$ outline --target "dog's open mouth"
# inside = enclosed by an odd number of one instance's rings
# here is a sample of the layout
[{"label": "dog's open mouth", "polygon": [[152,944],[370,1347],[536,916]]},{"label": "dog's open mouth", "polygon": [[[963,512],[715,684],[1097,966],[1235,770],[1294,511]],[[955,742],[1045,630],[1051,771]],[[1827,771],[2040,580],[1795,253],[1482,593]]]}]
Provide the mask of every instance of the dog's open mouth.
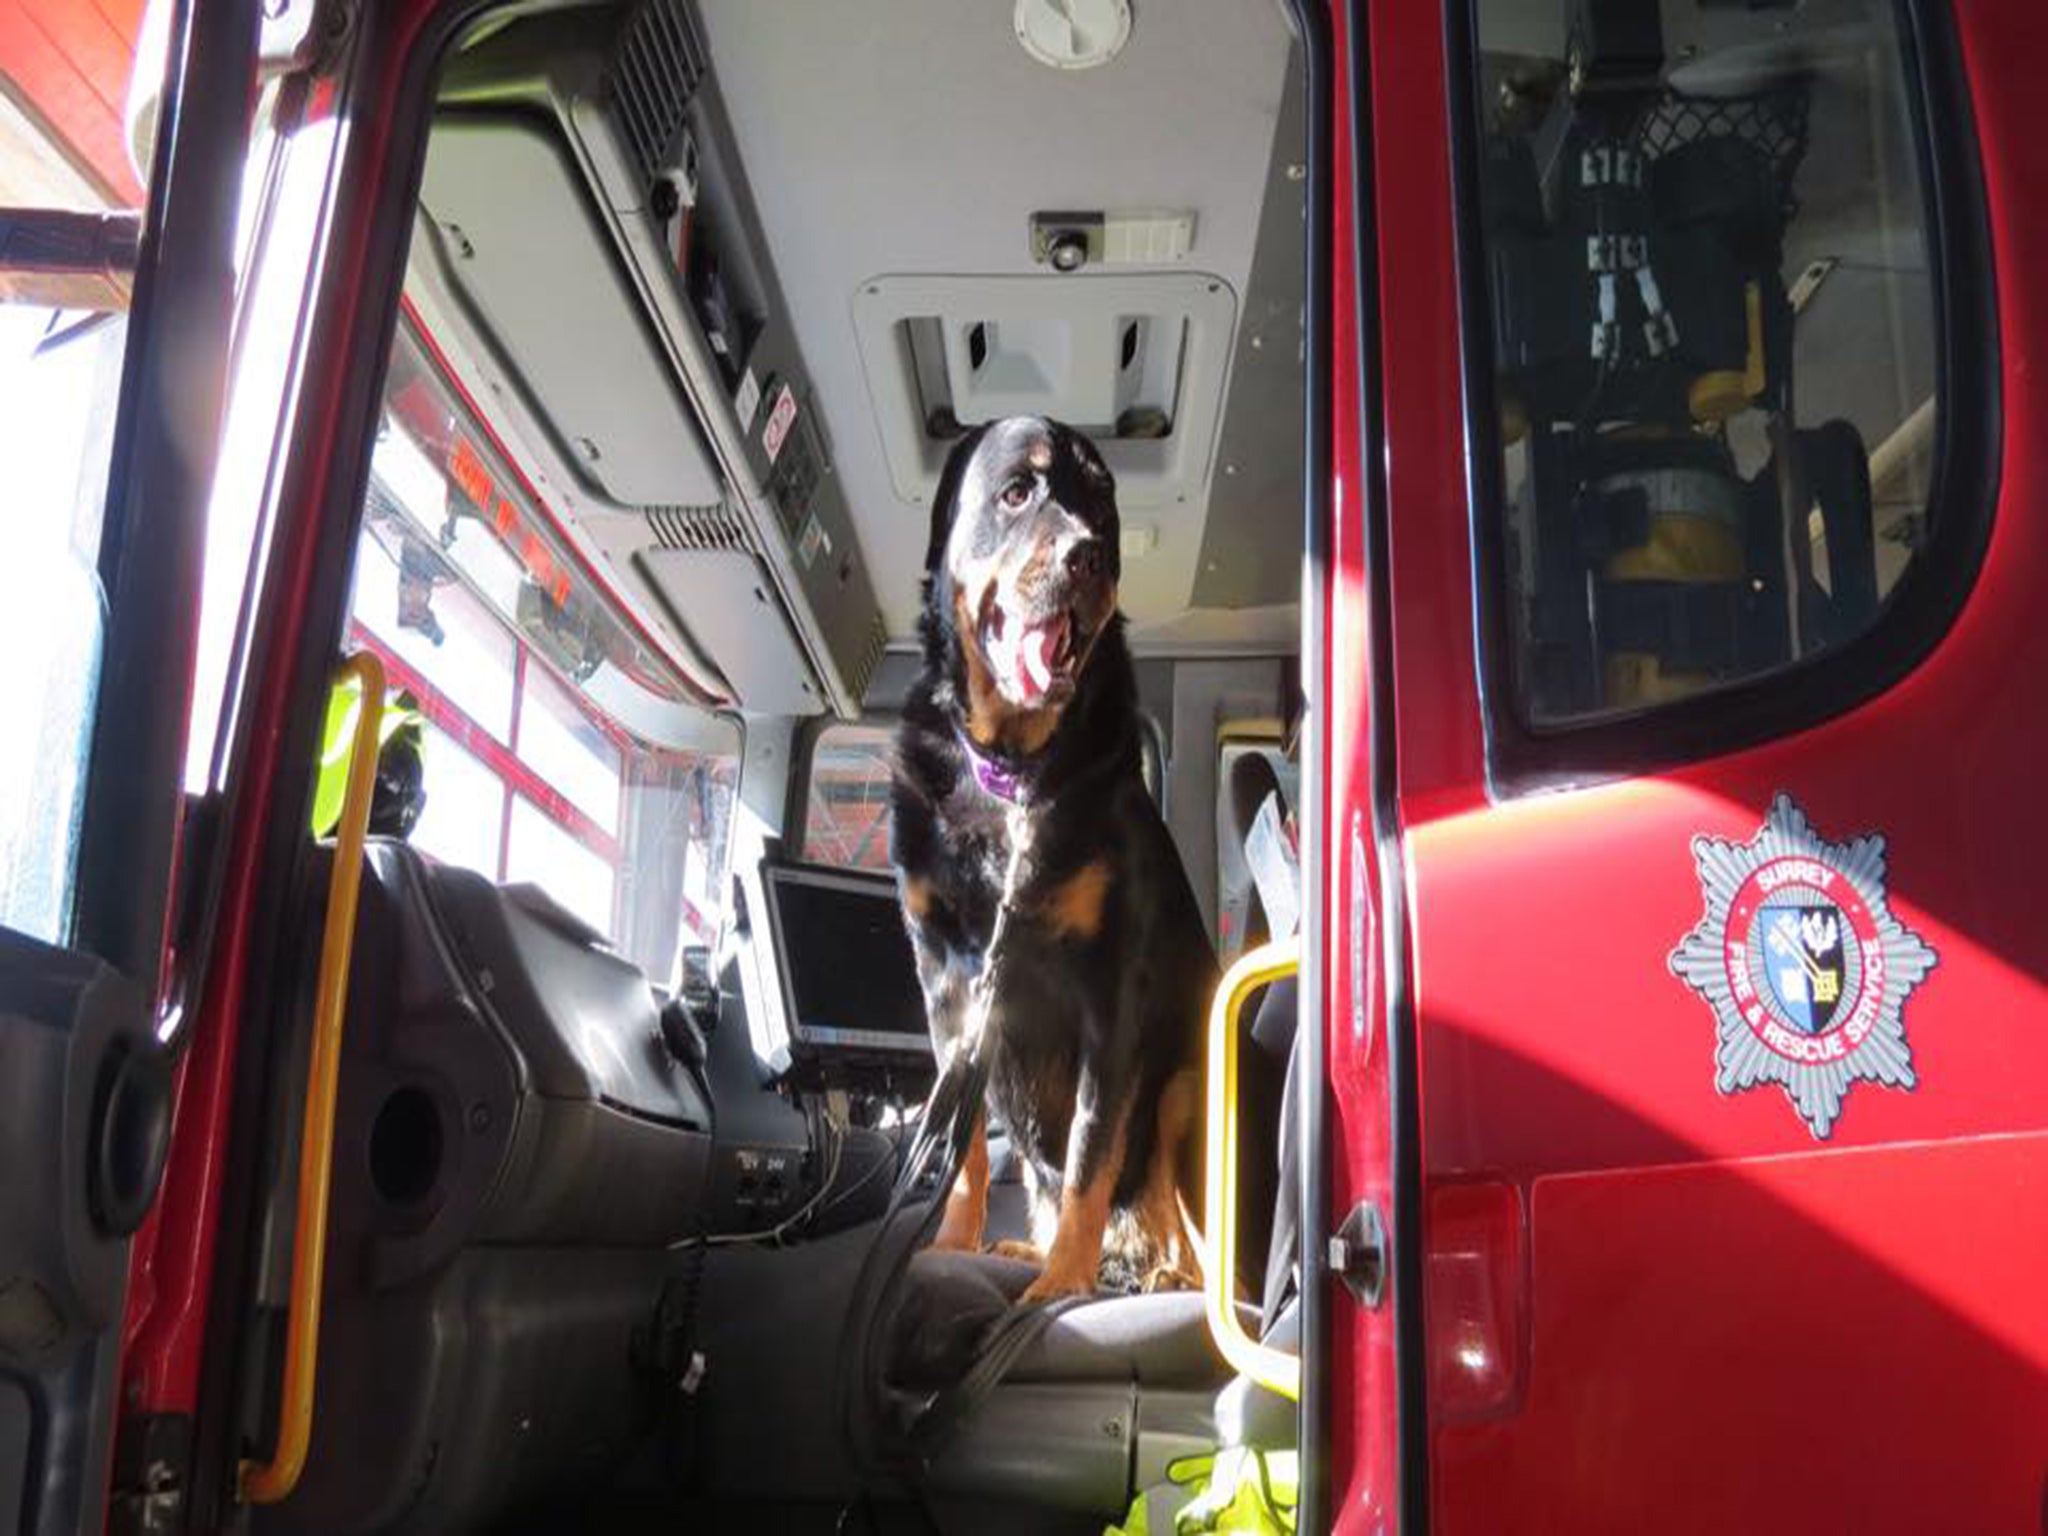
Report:
[{"label": "dog's open mouth", "polygon": [[1006,612],[1000,602],[988,601],[980,638],[1005,692],[1022,705],[1033,706],[1072,689],[1083,637],[1077,617],[1071,609],[1023,620]]}]

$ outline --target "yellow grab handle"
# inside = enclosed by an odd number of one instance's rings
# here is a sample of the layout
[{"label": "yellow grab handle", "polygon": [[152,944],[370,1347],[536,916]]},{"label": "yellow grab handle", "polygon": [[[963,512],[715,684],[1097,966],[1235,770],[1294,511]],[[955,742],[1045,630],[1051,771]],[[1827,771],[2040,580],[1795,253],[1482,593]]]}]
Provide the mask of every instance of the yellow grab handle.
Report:
[{"label": "yellow grab handle", "polygon": [[1237,1185],[1239,1016],[1247,999],[1262,987],[1299,971],[1299,941],[1292,936],[1246,951],[1224,973],[1209,1015],[1206,1132],[1206,1203],[1204,1227],[1210,1249],[1204,1277],[1207,1321],[1219,1350],[1233,1368],[1279,1394],[1299,1400],[1301,1367],[1299,1358],[1255,1340],[1246,1333],[1236,1311]]},{"label": "yellow grab handle", "polygon": [[336,835],[316,987],[312,1040],[301,1142],[283,1385],[276,1447],[269,1463],[241,1462],[239,1491],[248,1503],[271,1504],[290,1496],[302,1473],[310,1444],[341,1044],[364,847],[372,801],[386,678],[380,659],[364,651],[348,658],[341,668],[359,683],[360,708],[354,727],[346,791]]}]

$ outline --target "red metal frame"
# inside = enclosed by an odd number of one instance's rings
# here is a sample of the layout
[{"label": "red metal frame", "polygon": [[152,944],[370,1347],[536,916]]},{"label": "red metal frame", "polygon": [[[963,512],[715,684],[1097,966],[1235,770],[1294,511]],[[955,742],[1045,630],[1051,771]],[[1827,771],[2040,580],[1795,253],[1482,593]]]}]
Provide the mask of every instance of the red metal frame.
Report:
[{"label": "red metal frame", "polygon": [[[348,129],[331,194],[329,245],[280,494],[263,602],[277,625],[263,654],[252,658],[243,701],[250,727],[236,795],[220,827],[231,851],[204,994],[191,1012],[189,1044],[178,1067],[171,1149],[161,1198],[134,1244],[122,1366],[125,1402],[134,1413],[189,1415],[196,1405],[215,1261],[233,1065],[240,1038],[251,929],[291,695],[300,683],[288,660],[299,652],[316,574],[317,525],[337,463],[362,451],[335,430],[357,375],[351,354],[360,335],[387,335],[389,313],[379,313],[365,289],[365,276],[385,264],[371,242],[378,208],[401,196],[413,145],[395,143],[394,130],[406,119],[421,40],[441,7],[427,0],[368,11],[354,75],[347,88]],[[399,684],[438,700],[439,721],[557,820],[616,865],[618,843],[470,723],[423,678],[371,638]],[[427,337],[427,350],[479,430],[517,477],[518,468]],[[644,642],[673,663],[675,659],[617,603]],[[529,503],[552,523],[554,515],[520,476]],[[685,902],[687,916],[701,937],[711,925]],[[590,579],[617,602],[616,593],[576,555]],[[677,665],[686,683],[702,689],[686,668]]]},{"label": "red metal frame", "polygon": [[291,662],[301,647],[316,570],[317,528],[338,458],[360,456],[363,444],[341,439],[337,428],[356,378],[352,353],[361,335],[385,335],[389,318],[363,281],[386,253],[371,248],[379,211],[408,176],[410,146],[394,144],[394,129],[404,120],[406,68],[434,7],[425,4],[368,10],[340,172],[332,181],[328,251],[302,378],[292,450],[286,461],[263,600],[276,625],[264,654],[252,657],[243,700],[250,726],[238,793],[219,828],[231,851],[204,992],[191,1012],[189,1045],[178,1069],[172,1138],[161,1198],[134,1244],[123,1360],[124,1402],[135,1413],[190,1415],[196,1405],[216,1253],[233,1065],[241,1033],[251,927],[285,741],[283,726],[298,677]]},{"label": "red metal frame", "polygon": [[[1360,253],[1355,244],[1358,173],[1351,130],[1355,101],[1349,62],[1359,18],[1343,0],[1332,0],[1333,150],[1331,444],[1330,558],[1310,576],[1323,584],[1326,674],[1307,683],[1329,702],[1320,781],[1328,787],[1320,826],[1325,884],[1321,946],[1328,1091],[1331,1220],[1362,1202],[1392,1212],[1392,1086],[1385,1037],[1389,979],[1381,962],[1381,871],[1373,796],[1372,707],[1374,665],[1372,571],[1367,522],[1369,473],[1361,427]],[[1400,1521],[1399,1343],[1392,1306],[1363,1309],[1332,1285],[1329,1373],[1329,1506],[1339,1532],[1379,1532]],[[1385,153],[1376,157],[1374,175],[1387,175]],[[1383,38],[1369,38],[1376,58]],[[1370,83],[1377,112],[1378,79]]]}]

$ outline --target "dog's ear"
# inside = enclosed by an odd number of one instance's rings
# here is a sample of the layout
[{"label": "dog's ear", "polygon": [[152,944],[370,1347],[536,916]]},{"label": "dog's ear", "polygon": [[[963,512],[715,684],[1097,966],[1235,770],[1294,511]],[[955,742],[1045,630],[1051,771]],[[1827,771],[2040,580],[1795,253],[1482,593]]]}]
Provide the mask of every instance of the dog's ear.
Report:
[{"label": "dog's ear", "polygon": [[928,547],[924,570],[928,578],[937,578],[956,511],[960,487],[969,462],[989,430],[983,425],[969,430],[957,441],[949,453],[937,483],[932,506]]}]

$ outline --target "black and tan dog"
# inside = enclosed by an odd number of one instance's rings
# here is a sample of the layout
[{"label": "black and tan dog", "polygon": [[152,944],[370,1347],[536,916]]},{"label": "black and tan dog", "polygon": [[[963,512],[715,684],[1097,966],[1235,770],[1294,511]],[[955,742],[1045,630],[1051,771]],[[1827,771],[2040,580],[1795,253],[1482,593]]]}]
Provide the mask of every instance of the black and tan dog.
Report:
[{"label": "black and tan dog", "polygon": [[[1092,1291],[1106,1242],[1151,1283],[1195,1283],[1197,1255],[1184,1217],[1197,1195],[1201,1023],[1218,971],[1198,905],[1142,774],[1136,684],[1117,603],[1121,548],[1113,478],[1092,444],[1075,430],[1041,418],[1011,418],[971,433],[949,456],[933,505],[921,627],[925,668],[904,709],[893,788],[893,855],[937,1049],[946,1060],[977,1017],[972,999],[1010,869],[1013,832],[1025,845],[988,1016],[989,1103],[1022,1154],[1035,1208],[1033,1257],[1044,1265],[1026,1300]],[[989,1171],[984,1115],[934,1243],[976,1249],[983,1239]]]}]

